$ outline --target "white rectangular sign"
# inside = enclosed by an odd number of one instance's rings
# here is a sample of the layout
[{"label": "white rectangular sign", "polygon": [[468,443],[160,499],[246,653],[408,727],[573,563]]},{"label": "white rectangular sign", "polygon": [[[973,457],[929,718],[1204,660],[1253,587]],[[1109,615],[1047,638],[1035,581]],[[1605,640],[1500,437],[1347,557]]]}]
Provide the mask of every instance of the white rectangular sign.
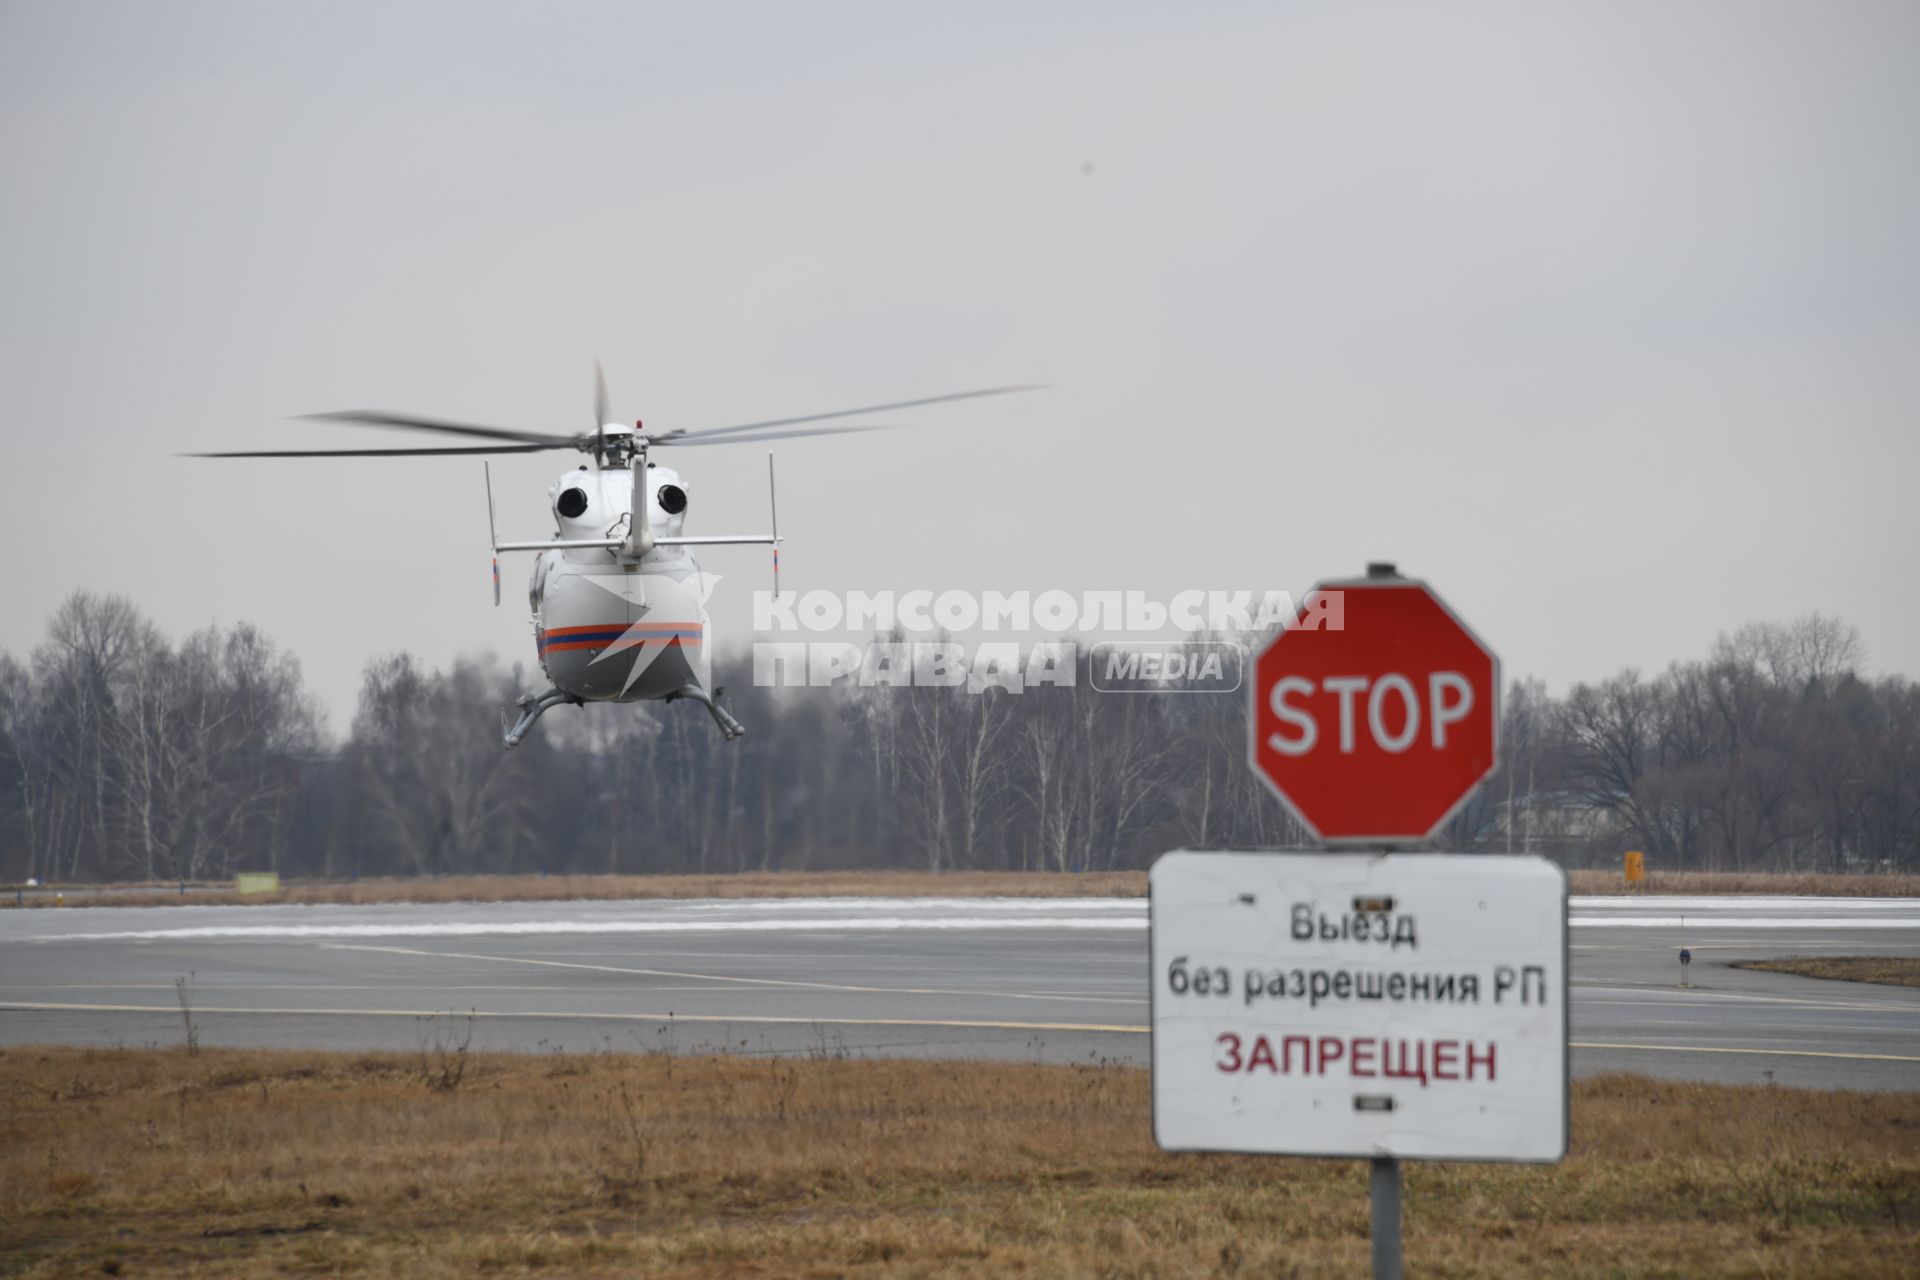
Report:
[{"label": "white rectangular sign", "polygon": [[1419,854],[1178,852],[1159,858],[1150,873],[1153,1124],[1156,1140],[1165,1149],[1336,1156],[1553,1162],[1565,1155],[1568,1125],[1566,879],[1557,865],[1532,857]]}]

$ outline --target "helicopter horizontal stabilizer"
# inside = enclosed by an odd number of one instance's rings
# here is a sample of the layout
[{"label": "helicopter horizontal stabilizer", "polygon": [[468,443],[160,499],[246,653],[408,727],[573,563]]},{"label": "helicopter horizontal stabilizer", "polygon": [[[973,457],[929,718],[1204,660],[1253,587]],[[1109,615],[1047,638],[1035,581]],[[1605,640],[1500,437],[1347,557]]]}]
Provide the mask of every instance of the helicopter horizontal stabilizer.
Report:
[{"label": "helicopter horizontal stabilizer", "polygon": [[497,552],[509,552],[584,549],[618,549],[624,545],[624,539],[579,539],[496,543],[493,549]]},{"label": "helicopter horizontal stabilizer", "polygon": [[[553,550],[598,549],[616,550],[626,545],[625,540],[616,538],[511,542],[495,543],[494,552],[515,552]],[[723,535],[668,537],[655,537],[654,546],[739,545],[745,544],[776,545],[782,540],[776,534],[763,535]]]}]

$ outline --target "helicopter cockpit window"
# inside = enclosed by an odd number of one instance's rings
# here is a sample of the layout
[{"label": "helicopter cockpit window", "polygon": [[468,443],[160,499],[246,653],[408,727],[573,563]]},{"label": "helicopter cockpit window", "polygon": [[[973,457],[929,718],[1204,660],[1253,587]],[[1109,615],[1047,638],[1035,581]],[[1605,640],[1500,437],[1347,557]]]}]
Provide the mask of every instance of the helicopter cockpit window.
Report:
[{"label": "helicopter cockpit window", "polygon": [[660,487],[657,493],[657,500],[662,510],[670,515],[678,515],[687,508],[687,495],[683,489],[676,485],[668,484]]},{"label": "helicopter cockpit window", "polygon": [[588,496],[582,488],[570,487],[562,492],[557,501],[556,508],[563,517],[576,518],[584,514],[588,506]]}]

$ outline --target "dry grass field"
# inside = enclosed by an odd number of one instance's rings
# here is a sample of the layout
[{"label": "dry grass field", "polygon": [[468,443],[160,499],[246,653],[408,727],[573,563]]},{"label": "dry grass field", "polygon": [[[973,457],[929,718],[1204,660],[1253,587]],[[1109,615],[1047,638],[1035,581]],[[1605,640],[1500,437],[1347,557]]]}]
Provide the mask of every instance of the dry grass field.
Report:
[{"label": "dry grass field", "polygon": [[1648,871],[1645,887],[1627,887],[1617,871],[1568,871],[1567,882],[1575,894],[1702,894],[1780,894],[1794,898],[1920,898],[1920,875],[1833,875],[1824,871]]},{"label": "dry grass field", "polygon": [[[160,906],[217,903],[363,904],[393,902],[514,901],[855,896],[1145,897],[1146,874],[1138,871],[1077,874],[994,872],[847,871],[750,873],[734,875],[542,876],[470,876],[370,878],[352,881],[287,880],[279,893],[236,897],[225,883],[193,886],[183,895],[176,884],[58,886],[64,905]],[[1746,873],[1651,873],[1648,886],[1628,890],[1617,873],[1577,869],[1569,875],[1572,892],[1585,894],[1707,895],[1748,894],[1897,897],[1920,897],[1920,875],[1854,875]],[[0,908],[57,906],[54,886],[16,897],[10,892],[0,900]]]},{"label": "dry grass field", "polygon": [[1740,962],[1734,967],[1826,979],[1920,988],[1920,957],[1887,957],[1841,956],[1778,959]]},{"label": "dry grass field", "polygon": [[[1364,1275],[1368,1250],[1364,1169],[1359,1162],[1163,1154],[1150,1141],[1146,1073],[1115,1068],[735,1058],[464,1056],[442,1043],[415,1055],[17,1049],[1,1052],[0,1273],[18,1277],[290,1274],[447,1276],[548,1274],[701,1277],[1168,1277]],[[1865,1095],[1671,1084],[1614,1076],[1575,1085],[1573,1152],[1562,1166],[1414,1165],[1408,1171],[1407,1256],[1416,1274],[1451,1276],[1909,1276],[1920,1256],[1920,1095]]]},{"label": "dry grass field", "polygon": [[1576,870],[1569,873],[1570,891],[1580,894],[1637,895],[1751,895],[1875,897],[1920,897],[1920,874],[1867,874],[1738,872],[1649,872],[1646,886],[1627,886],[1618,870]]}]

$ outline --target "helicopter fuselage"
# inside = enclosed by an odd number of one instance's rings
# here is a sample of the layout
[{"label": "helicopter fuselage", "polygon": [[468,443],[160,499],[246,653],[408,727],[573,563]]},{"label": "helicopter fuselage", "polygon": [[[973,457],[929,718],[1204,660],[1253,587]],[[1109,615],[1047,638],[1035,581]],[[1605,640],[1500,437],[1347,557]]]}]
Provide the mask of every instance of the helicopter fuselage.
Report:
[{"label": "helicopter fuselage", "polygon": [[[583,700],[625,702],[679,697],[691,687],[710,688],[709,625],[705,604],[708,589],[690,547],[653,545],[637,558],[624,550],[599,547],[543,550],[535,560],[529,582],[537,652],[544,671],[557,690]],[[549,490],[559,541],[619,538],[630,532],[634,488],[627,468],[595,470],[583,467],[563,474]],[[673,469],[648,463],[645,518],[656,537],[681,537],[687,504],[685,484]]]}]

